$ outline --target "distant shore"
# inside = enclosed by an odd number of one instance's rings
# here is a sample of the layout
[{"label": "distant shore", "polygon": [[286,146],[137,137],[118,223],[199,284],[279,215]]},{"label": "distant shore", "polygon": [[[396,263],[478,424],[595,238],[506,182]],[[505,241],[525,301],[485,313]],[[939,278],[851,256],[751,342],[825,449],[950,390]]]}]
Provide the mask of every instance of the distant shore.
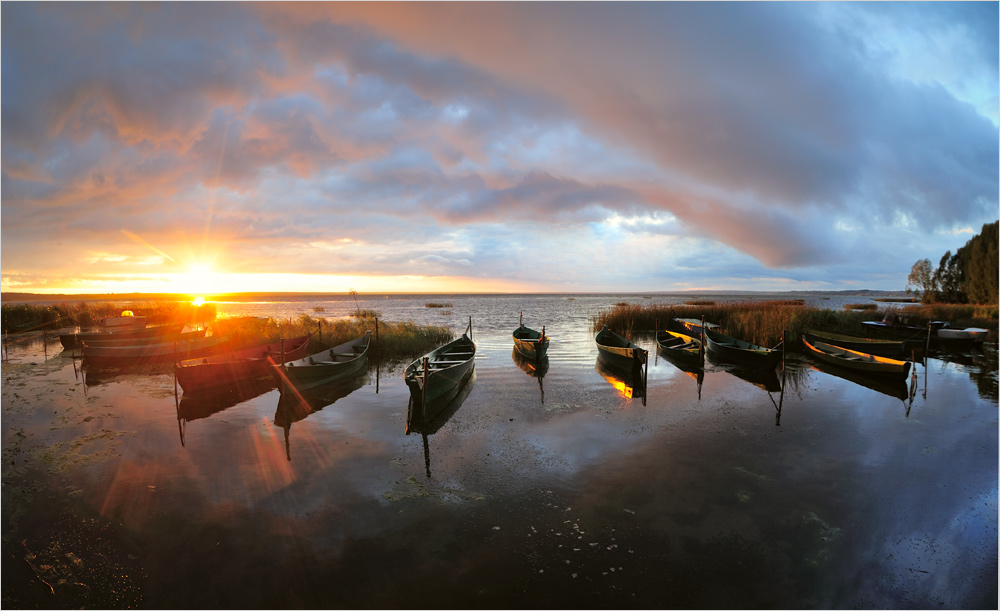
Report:
[{"label": "distant shore", "polygon": [[[770,295],[833,296],[897,297],[902,298],[908,297],[905,291],[895,291],[868,289],[854,290],[824,291],[801,290],[797,291],[704,290],[692,291],[597,291],[536,293],[532,292],[426,292],[401,292],[381,291],[357,294],[367,298],[384,296],[397,297],[421,295],[633,295],[716,296],[766,296]],[[23,302],[64,302],[97,301],[131,302],[140,301],[188,301],[194,296],[187,293],[99,293],[77,294],[48,294],[25,292],[0,292],[0,302],[8,303]],[[307,292],[257,291],[199,295],[208,300],[221,301],[256,301],[264,297],[279,297],[301,299],[320,297],[350,297],[350,292]]]}]

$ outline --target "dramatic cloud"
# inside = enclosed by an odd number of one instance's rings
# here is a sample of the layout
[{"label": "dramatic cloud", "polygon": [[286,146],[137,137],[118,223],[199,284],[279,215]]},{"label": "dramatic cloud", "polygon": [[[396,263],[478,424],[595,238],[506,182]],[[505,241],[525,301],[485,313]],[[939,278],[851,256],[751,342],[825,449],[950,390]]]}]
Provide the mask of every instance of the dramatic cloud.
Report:
[{"label": "dramatic cloud", "polygon": [[996,3],[307,3],[5,3],[2,8],[2,274],[4,290],[86,290],[86,279],[163,278],[205,261],[221,272],[331,277],[425,277],[428,290],[460,286],[463,278],[509,290],[605,290],[902,288],[912,262],[959,248],[982,224],[998,218],[998,11]]}]

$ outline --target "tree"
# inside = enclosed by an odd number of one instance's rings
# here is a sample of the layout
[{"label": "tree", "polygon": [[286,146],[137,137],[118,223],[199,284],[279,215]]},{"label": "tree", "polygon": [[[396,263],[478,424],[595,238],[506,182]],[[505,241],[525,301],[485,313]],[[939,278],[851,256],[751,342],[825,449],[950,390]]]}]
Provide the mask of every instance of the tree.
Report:
[{"label": "tree", "polygon": [[946,303],[963,303],[968,300],[962,287],[964,276],[964,268],[959,253],[953,255],[949,249],[941,259],[938,267],[934,274],[932,282],[936,290],[935,300]]},{"label": "tree", "polygon": [[981,304],[997,304],[1000,299],[1000,288],[998,284],[1000,280],[1000,259],[998,259],[998,243],[1000,243],[1000,220],[992,223],[984,225],[980,234],[971,239],[957,254],[961,256],[964,272],[963,283],[963,290],[967,296],[970,303]]},{"label": "tree", "polygon": [[911,269],[907,279],[907,283],[906,292],[913,294],[927,304],[932,301],[935,293],[934,277],[932,265],[929,259],[923,259],[916,262]]}]

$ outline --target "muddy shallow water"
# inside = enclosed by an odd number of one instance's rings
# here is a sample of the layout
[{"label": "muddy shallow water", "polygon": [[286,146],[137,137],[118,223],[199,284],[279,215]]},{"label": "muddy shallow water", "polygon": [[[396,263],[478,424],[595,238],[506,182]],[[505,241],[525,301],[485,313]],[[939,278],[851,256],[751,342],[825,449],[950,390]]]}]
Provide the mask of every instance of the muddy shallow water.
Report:
[{"label": "muddy shallow water", "polygon": [[[513,358],[507,321],[475,325],[476,372],[448,414],[424,435],[406,432],[408,394],[400,371],[371,371],[348,388],[327,389],[310,413],[287,413],[273,388],[232,405],[175,397],[170,367],[86,378],[54,339],[11,342],[3,366],[3,607],[8,608],[120,607],[190,608],[997,608],[998,401],[996,352],[934,357],[918,367],[915,392],[841,378],[804,359],[790,360],[781,388],[714,361],[700,383],[651,350],[646,390],[598,368],[586,307],[565,299],[547,303],[547,332],[552,338],[548,367],[540,378]],[[453,321],[494,319],[505,304],[486,301],[455,304]]]}]

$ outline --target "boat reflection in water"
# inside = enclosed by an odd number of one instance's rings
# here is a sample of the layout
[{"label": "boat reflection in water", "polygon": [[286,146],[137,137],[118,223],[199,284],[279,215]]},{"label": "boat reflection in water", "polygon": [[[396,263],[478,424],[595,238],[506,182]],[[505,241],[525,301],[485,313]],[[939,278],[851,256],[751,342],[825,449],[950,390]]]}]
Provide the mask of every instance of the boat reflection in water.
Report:
[{"label": "boat reflection in water", "polygon": [[422,420],[421,410],[417,408],[411,395],[408,403],[405,435],[418,432],[422,437],[425,462],[426,476],[431,478],[428,436],[432,435],[439,431],[460,408],[471,392],[476,377],[474,368],[469,375],[465,378],[454,397],[444,406],[425,422]]},{"label": "boat reflection in water", "polygon": [[544,396],[543,379],[549,368],[549,361],[547,356],[543,357],[540,361],[535,361],[521,355],[516,349],[512,349],[512,359],[519,368],[531,377],[537,378],[541,396],[541,401],[544,405]]},{"label": "boat reflection in water", "polygon": [[777,392],[781,392],[782,386],[777,374],[777,370],[773,367],[748,367],[735,364],[720,360],[710,353],[708,359],[715,368],[722,370],[755,386],[769,393]]},{"label": "boat reflection in water", "polygon": [[646,405],[646,389],[645,378],[641,370],[635,370],[628,372],[621,369],[607,366],[599,357],[596,362],[595,367],[599,374],[610,384],[614,387],[623,398],[640,398],[643,405]]},{"label": "boat reflection in water", "polygon": [[704,368],[697,363],[686,359],[679,358],[662,350],[658,350],[657,358],[661,357],[688,376],[695,380],[697,384],[698,394],[698,399],[701,399],[703,383],[705,375]]},{"label": "boat reflection in water", "polygon": [[94,365],[84,361],[82,368],[84,383],[86,387],[90,387],[129,380],[129,378],[172,374],[173,368],[173,363],[148,363],[133,365]]},{"label": "boat reflection in water", "polygon": [[185,438],[186,426],[188,422],[209,417],[217,413],[262,395],[274,389],[276,385],[269,379],[259,379],[257,380],[245,380],[227,387],[215,387],[209,390],[191,393],[185,392],[180,398],[176,405],[178,422],[181,444],[185,446]]},{"label": "boat reflection in water", "polygon": [[[909,385],[904,379],[881,376],[867,375],[831,364],[819,361],[812,361],[810,365],[811,369],[841,378],[875,391],[911,404],[916,392],[916,380],[915,373],[911,376]],[[907,407],[907,417],[909,414],[909,407]]]},{"label": "boat reflection in water", "polygon": [[290,431],[292,424],[299,421],[349,395],[369,383],[369,376],[367,372],[346,380],[338,380],[324,384],[313,386],[305,390],[299,390],[289,385],[287,392],[280,394],[274,418],[274,424],[284,430],[284,435],[287,461],[291,461],[290,446]]}]

